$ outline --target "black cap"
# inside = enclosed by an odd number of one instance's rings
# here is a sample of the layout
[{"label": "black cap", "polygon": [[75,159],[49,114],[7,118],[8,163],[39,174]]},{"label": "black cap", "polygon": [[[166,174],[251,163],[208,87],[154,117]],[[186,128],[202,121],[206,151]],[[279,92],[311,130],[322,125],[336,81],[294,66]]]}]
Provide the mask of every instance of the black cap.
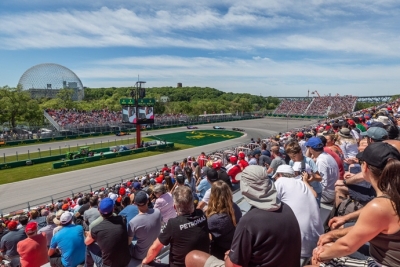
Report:
[{"label": "black cap", "polygon": [[135,193],[134,202],[136,205],[141,206],[147,205],[148,201],[148,195],[143,191],[139,191]]},{"label": "black cap", "polygon": [[211,168],[210,167],[207,171],[206,175],[208,180],[212,182],[214,182],[218,180],[218,173],[215,169]]},{"label": "black cap", "polygon": [[400,160],[400,154],[398,150],[391,145],[383,142],[376,142],[378,143],[373,143],[367,146],[363,152],[358,153],[356,157],[360,160],[365,162],[369,165],[382,169],[384,168],[389,158],[390,159],[395,159]]}]

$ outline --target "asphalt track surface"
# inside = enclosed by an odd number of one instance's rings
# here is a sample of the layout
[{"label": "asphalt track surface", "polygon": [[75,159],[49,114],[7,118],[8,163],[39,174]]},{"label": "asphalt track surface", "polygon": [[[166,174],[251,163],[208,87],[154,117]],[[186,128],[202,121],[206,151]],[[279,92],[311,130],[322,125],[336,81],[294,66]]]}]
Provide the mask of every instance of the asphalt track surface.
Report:
[{"label": "asphalt track surface", "polygon": [[[218,126],[226,127],[228,130],[233,127],[241,128],[245,129],[246,134],[239,138],[203,146],[153,156],[144,158],[127,161],[54,175],[47,176],[19,182],[2,185],[0,185],[0,210],[4,214],[26,207],[25,203],[38,199],[52,195],[56,201],[58,195],[64,192],[72,190],[75,192],[89,192],[89,184],[93,184],[108,180],[117,177],[126,177],[144,173],[157,167],[161,169],[164,163],[170,163],[174,161],[180,161],[184,158],[190,156],[198,156],[202,151],[206,152],[211,152],[225,147],[234,146],[240,143],[244,143],[249,142],[250,138],[265,138],[280,132],[284,132],[288,129],[300,127],[314,123],[316,121],[308,121],[264,118],[262,119],[219,123]],[[116,139],[111,136],[85,139],[34,145],[29,146],[29,149],[34,150],[38,148],[42,150],[48,150],[49,148],[56,149],[60,146],[70,145],[73,146],[102,141],[106,143],[109,138]],[[152,131],[147,133],[154,135],[185,131],[187,127],[181,127],[172,129]],[[21,151],[18,153],[26,153],[27,147],[1,148],[0,155],[7,152],[15,155],[15,151]],[[218,124],[200,125],[198,129],[212,129],[212,126]],[[127,137],[116,137],[122,139],[127,139]]]}]

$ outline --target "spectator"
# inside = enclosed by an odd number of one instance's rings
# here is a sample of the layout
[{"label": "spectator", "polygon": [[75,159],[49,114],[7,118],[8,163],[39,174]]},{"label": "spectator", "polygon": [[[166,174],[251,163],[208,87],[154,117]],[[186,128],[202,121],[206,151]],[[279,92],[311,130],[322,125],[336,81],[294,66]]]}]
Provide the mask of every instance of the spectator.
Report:
[{"label": "spectator", "polygon": [[313,157],[316,161],[316,164],[319,172],[322,178],[321,184],[322,186],[322,196],[321,203],[332,203],[335,199],[335,183],[339,177],[339,169],[337,164],[333,157],[323,151],[323,144],[320,138],[316,137],[312,137],[307,141],[306,145],[309,149],[309,151]]},{"label": "spectator", "polygon": [[211,187],[214,182],[218,181],[218,172],[213,168],[208,168],[207,171],[206,175],[208,183],[210,184],[210,188],[206,191],[203,198],[198,204],[197,209],[205,209],[208,204],[210,197],[211,191]]},{"label": "spectator", "polygon": [[[53,236],[48,253],[50,257],[50,263],[52,267],[72,266],[76,266],[83,263],[85,259],[85,253],[84,232],[83,227],[79,225],[72,224],[72,219],[73,215],[69,212],[65,212],[60,216],[60,221],[62,225],[62,229],[58,233]],[[58,255],[56,250],[60,251],[61,255]]]},{"label": "spectator", "polygon": [[201,210],[194,209],[192,191],[187,187],[183,186],[176,189],[173,195],[174,203],[178,216],[175,218],[170,219],[168,223],[159,236],[154,242],[148,251],[147,256],[143,259],[142,264],[148,264],[153,261],[164,246],[170,245],[169,262],[169,266],[174,267],[185,267],[185,257],[191,250],[199,250],[203,252],[209,252],[209,234],[207,224],[207,219]]},{"label": "spectator", "polygon": [[129,244],[131,244],[134,237],[136,237],[137,241],[136,244],[131,246],[131,256],[138,260],[142,260],[146,255],[150,246],[157,237],[160,232],[161,228],[161,213],[159,209],[154,209],[148,208],[149,198],[147,194],[142,191],[140,191],[135,194],[134,203],[138,206],[139,214],[132,219],[129,223],[128,230]]},{"label": "spectator", "polygon": [[343,151],[341,149],[336,143],[337,142],[337,138],[335,134],[326,134],[328,135],[324,135],[327,141],[326,146],[328,148],[329,148],[338,155],[340,159],[344,159]]},{"label": "spectator", "polygon": [[343,153],[344,161],[344,167],[345,171],[348,171],[348,167],[353,162],[350,160],[356,156],[358,152],[358,148],[357,141],[351,134],[350,130],[347,128],[343,128],[339,131],[338,138],[339,136],[338,143],[338,144],[341,149]]},{"label": "spectator", "polygon": [[340,157],[333,151],[330,148],[326,147],[327,141],[325,137],[326,136],[320,136],[317,138],[320,138],[324,146],[323,148],[325,153],[329,154],[332,158],[333,157],[338,166],[339,170],[339,179],[342,180],[344,179],[344,175],[345,173],[343,163]]},{"label": "spectator", "polygon": [[49,213],[51,214],[47,215],[46,220],[47,225],[44,227],[38,230],[38,234],[45,233],[45,234],[47,241],[47,247],[49,247],[53,236],[53,232],[56,227],[56,225],[54,222],[55,217],[56,217],[54,213]]},{"label": "spectator", "polygon": [[[46,217],[47,213],[45,216],[39,216],[39,212],[36,210],[32,210],[29,212],[30,220],[30,221],[34,221],[37,222],[38,226],[38,229],[42,229],[41,228],[46,226]],[[41,210],[44,212],[46,212],[46,210]]]},{"label": "spectator", "polygon": [[211,247],[210,251],[212,255],[219,259],[223,259],[226,251],[230,249],[236,226],[242,216],[241,210],[232,199],[232,193],[228,185],[222,181],[216,181],[212,186],[209,204],[206,213],[210,234],[212,238],[211,241]]},{"label": "spectator", "polygon": [[223,181],[228,184],[229,187],[232,188],[232,184],[230,178],[226,172],[222,167],[222,165],[220,161],[217,161],[213,163],[212,168],[216,170],[218,175],[218,179]]},{"label": "spectator", "polygon": [[0,257],[3,257],[10,260],[19,256],[17,249],[17,244],[21,241],[27,238],[27,236],[24,231],[24,229],[17,229],[18,222],[14,221],[10,221],[7,225],[9,232],[2,237],[0,244]]},{"label": "spectator", "polygon": [[185,185],[186,185],[193,191],[191,192],[196,192],[196,181],[193,175],[193,173],[191,167],[185,167],[184,169],[186,178],[185,181]]},{"label": "spectator", "polygon": [[[260,166],[253,165],[248,167],[238,175],[237,179],[240,180],[241,191],[245,199],[252,207],[241,219],[236,227],[230,251],[226,253],[225,261],[222,261],[204,251],[193,251],[188,254],[186,258],[186,267],[202,266],[299,266],[301,247],[301,235],[298,223],[294,213],[288,205],[282,202],[277,201],[277,193],[274,185],[269,179],[265,169]],[[266,225],[259,222],[268,222]]]},{"label": "spectator", "polygon": [[96,219],[100,216],[100,214],[98,210],[98,197],[96,196],[94,196],[90,198],[89,203],[90,208],[84,213],[83,218],[86,224],[89,225]]},{"label": "spectator", "polygon": [[196,188],[196,191],[200,202],[202,200],[204,196],[207,191],[207,190],[211,188],[211,184],[208,182],[206,174],[208,169],[209,169],[207,166],[204,172],[202,169],[203,173],[201,179],[201,180]]},{"label": "spectator", "polygon": [[276,169],[281,165],[286,164],[286,163],[281,156],[280,151],[280,147],[277,145],[275,145],[271,147],[271,154],[272,160],[270,165],[268,166],[267,173],[271,176],[275,173]]},{"label": "spectator", "polygon": [[125,218],[127,229],[128,227],[129,223],[133,218],[139,214],[139,211],[138,206],[134,205],[131,201],[131,199],[129,196],[125,196],[122,200],[121,205],[122,203],[123,208],[119,214],[117,215],[123,216],[121,217]]},{"label": "spectator", "polygon": [[167,223],[169,219],[177,217],[176,216],[176,212],[174,208],[172,195],[168,192],[167,191],[165,186],[161,184],[159,184],[155,186],[154,190],[154,194],[156,198],[154,206],[155,209],[159,209],[161,213],[163,224]]},{"label": "spectator", "polygon": [[241,172],[241,168],[240,167],[237,163],[238,160],[236,156],[231,156],[229,159],[230,163],[227,167],[226,165],[227,171],[227,175],[231,177],[231,180],[232,184],[236,184],[240,182],[236,180],[236,175]]},{"label": "spectator", "polygon": [[102,260],[103,266],[124,267],[128,265],[131,259],[129,250],[128,237],[126,226],[121,216],[113,216],[114,201],[109,198],[105,198],[100,202],[99,211],[103,219],[100,223],[93,227],[90,232],[90,236],[96,241],[101,250]]},{"label": "spectator", "polygon": [[324,232],[319,212],[319,207],[315,201],[315,197],[306,184],[300,180],[294,179],[295,175],[294,170],[288,165],[280,165],[278,168],[274,176],[277,193],[277,199],[278,199],[288,205],[293,211],[296,217],[300,227],[301,237],[301,257],[300,266],[304,266],[312,255],[312,250],[316,247],[319,236]]},{"label": "spectator", "polygon": [[28,238],[21,241],[17,244],[17,250],[20,256],[20,261],[21,267],[39,267],[49,262],[47,251],[47,242],[46,233],[38,234],[38,223],[34,221],[30,221],[25,228],[25,232]]}]

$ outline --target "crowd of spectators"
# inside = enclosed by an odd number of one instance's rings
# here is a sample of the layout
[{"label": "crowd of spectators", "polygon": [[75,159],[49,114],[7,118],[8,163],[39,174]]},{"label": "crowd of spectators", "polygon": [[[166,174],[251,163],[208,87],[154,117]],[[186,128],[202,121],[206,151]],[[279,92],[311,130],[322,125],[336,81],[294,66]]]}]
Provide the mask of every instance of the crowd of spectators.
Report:
[{"label": "crowd of spectators", "polygon": [[348,95],[346,96],[335,96],[331,97],[331,102],[330,109],[328,115],[336,115],[345,113],[349,113],[353,111],[357,100],[357,97]]},{"label": "crowd of spectators", "polygon": [[[160,266],[157,257],[164,247],[169,246],[169,266],[303,266],[308,263],[317,266],[400,266],[400,260],[400,207],[400,164],[399,117],[400,101],[378,108],[368,109],[335,120],[323,121],[309,127],[284,133],[262,140],[251,140],[248,145],[220,153],[209,155],[202,153],[197,157],[189,157],[169,165],[165,163],[161,170],[88,193],[82,193],[13,217],[2,218],[0,225],[0,255],[11,262],[11,266],[40,266],[49,262],[51,266],[126,266],[133,260],[145,266]],[[233,190],[238,187],[245,201],[251,208],[243,212],[233,201]],[[321,203],[332,206],[332,211],[325,223],[320,216]]]},{"label": "crowd of spectators", "polygon": [[307,108],[310,103],[309,101],[301,100],[288,100],[284,99],[279,105],[273,114],[297,115],[303,115]]},{"label": "crowd of spectators", "polygon": [[122,122],[122,111],[111,111],[107,109],[99,110],[83,111],[72,109],[67,109],[53,110],[47,109],[46,112],[53,118],[56,123],[62,127],[66,128],[70,127],[87,126],[87,127],[94,126],[112,126],[118,124]]}]

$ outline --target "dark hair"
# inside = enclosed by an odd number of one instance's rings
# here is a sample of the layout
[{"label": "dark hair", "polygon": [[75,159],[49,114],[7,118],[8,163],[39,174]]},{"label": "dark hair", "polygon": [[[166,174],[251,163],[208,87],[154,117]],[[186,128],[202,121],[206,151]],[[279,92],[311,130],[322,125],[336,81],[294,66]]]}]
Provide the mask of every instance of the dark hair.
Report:
[{"label": "dark hair", "polygon": [[125,196],[122,200],[121,204],[125,207],[129,206],[131,204],[131,200],[129,196]]},{"label": "dark hair", "polygon": [[19,218],[19,223],[24,226],[27,225],[27,224],[29,220],[28,216],[24,215],[21,215]]},{"label": "dark hair", "polygon": [[91,197],[89,201],[89,205],[92,207],[94,207],[98,205],[98,197],[94,196],[95,197]]},{"label": "dark hair", "polygon": [[185,180],[185,176],[181,173],[179,173],[176,177],[176,182],[179,184],[183,185]]},{"label": "dark hair", "polygon": [[393,159],[389,159],[386,164],[379,177],[377,187],[384,193],[390,197],[393,208],[400,218],[400,161]]},{"label": "dark hair", "polygon": [[326,146],[327,140],[325,137],[326,136],[318,136],[318,138],[322,141],[324,148]]},{"label": "dark hair", "polygon": [[388,133],[388,139],[393,139],[391,140],[398,138],[399,136],[399,130],[397,126],[391,125],[386,126],[385,128]]}]

